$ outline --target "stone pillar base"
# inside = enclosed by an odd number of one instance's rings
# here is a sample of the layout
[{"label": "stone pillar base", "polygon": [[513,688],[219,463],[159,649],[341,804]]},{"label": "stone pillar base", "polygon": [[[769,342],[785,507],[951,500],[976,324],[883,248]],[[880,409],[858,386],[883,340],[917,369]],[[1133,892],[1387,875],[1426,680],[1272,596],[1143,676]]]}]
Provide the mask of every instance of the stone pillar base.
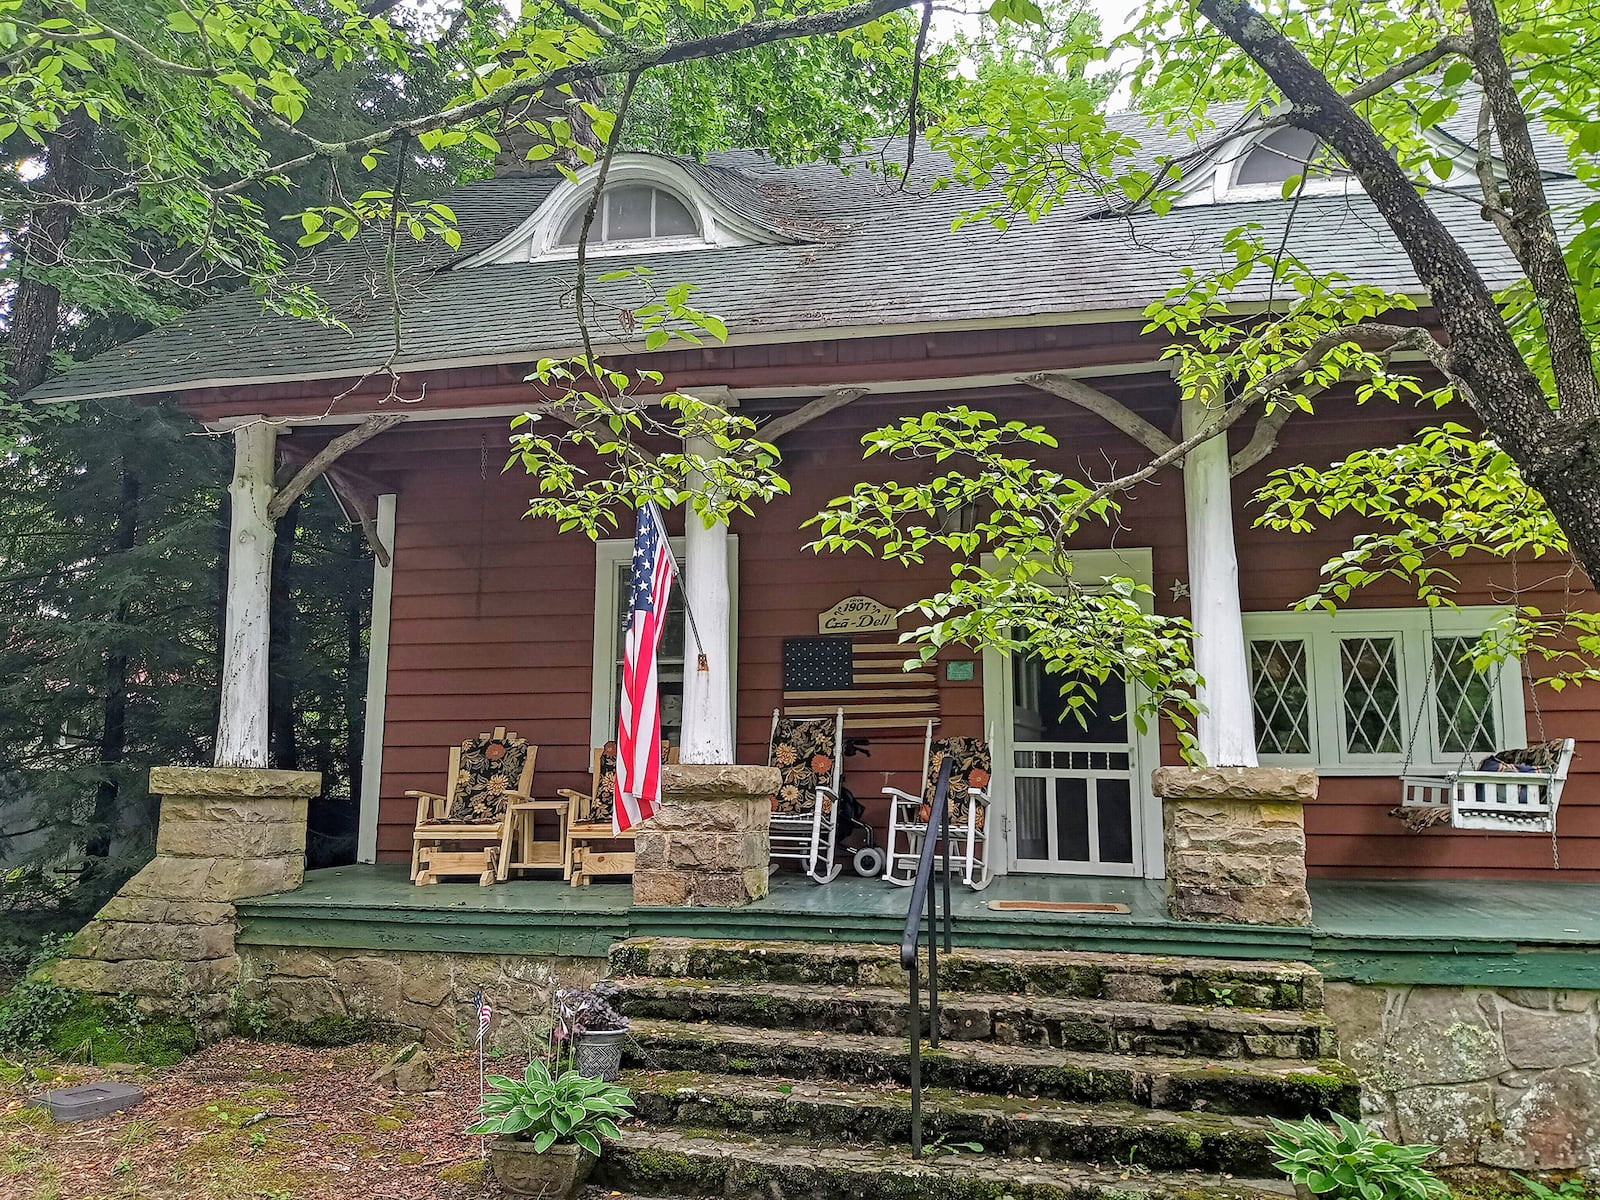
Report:
[{"label": "stone pillar base", "polygon": [[1173,920],[1291,926],[1310,925],[1311,907],[1306,885],[1303,804],[1315,798],[1318,778],[1311,769],[1162,767],[1153,772],[1153,789],[1163,800],[1167,910]]},{"label": "stone pillar base", "polygon": [[778,769],[764,766],[676,764],[665,767],[663,808],[639,831],[635,844],[634,903],[640,906],[686,906],[729,907],[742,905],[767,895],[770,853],[769,830],[771,799],[781,783]]},{"label": "stone pillar base", "polygon": [[100,995],[130,994],[146,1009],[194,1016],[204,1035],[224,1032],[229,995],[236,978],[234,900],[296,889],[304,880],[307,801],[321,791],[320,773],[240,768],[157,767],[151,770],[150,789],[163,797],[155,858],[127,882],[71,943],[68,957],[51,968],[51,977],[60,985]]}]

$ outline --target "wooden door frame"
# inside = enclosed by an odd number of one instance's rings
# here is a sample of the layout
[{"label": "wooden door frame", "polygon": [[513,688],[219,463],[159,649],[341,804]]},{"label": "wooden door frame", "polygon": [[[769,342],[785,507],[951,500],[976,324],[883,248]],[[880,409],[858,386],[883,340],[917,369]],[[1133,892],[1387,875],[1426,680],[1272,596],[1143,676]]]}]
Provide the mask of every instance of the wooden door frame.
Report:
[{"label": "wooden door frame", "polygon": [[[991,647],[983,651],[984,723],[991,730],[995,814],[1000,820],[1002,836],[996,839],[991,866],[998,875],[1010,872],[1013,862],[1011,839],[1015,824],[1012,772],[1013,754],[1009,656]],[[1141,869],[1133,878],[1164,878],[1164,861],[1161,805],[1150,786],[1151,771],[1161,763],[1159,723],[1152,721],[1144,732],[1133,731],[1132,789],[1134,808],[1135,858]],[[1148,546],[1119,549],[1080,550],[1070,554],[1078,579],[1125,577],[1149,588],[1153,582],[1153,551]],[[1153,596],[1142,592],[1139,603],[1149,612],[1153,607]],[[985,569],[996,570],[997,561],[985,555]]]}]

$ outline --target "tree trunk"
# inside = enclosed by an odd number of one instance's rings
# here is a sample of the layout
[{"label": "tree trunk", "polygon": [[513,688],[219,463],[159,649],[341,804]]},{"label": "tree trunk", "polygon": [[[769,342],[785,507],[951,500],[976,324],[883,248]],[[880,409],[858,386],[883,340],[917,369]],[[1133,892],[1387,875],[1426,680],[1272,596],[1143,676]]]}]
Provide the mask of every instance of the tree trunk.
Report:
[{"label": "tree trunk", "polygon": [[7,317],[8,341],[5,358],[0,360],[0,389],[18,398],[44,380],[60,326],[60,290],[39,275],[61,262],[76,219],[76,208],[58,198],[75,198],[85,192],[96,125],[80,112],[70,117],[45,140],[45,170],[36,183],[35,192],[47,200],[28,218],[21,241],[22,267]]},{"label": "tree trunk", "polygon": [[[118,773],[126,752],[127,724],[128,655],[122,650],[115,650],[106,657],[103,675],[102,728],[98,751],[101,779],[98,785],[85,850],[86,858],[102,861],[109,856],[120,821]],[[121,489],[115,524],[108,549],[110,556],[124,555],[134,548],[139,528],[140,481],[124,460],[121,472]],[[128,605],[125,593],[118,596],[112,616],[113,635],[121,642],[128,618]]]},{"label": "tree trunk", "polygon": [[299,770],[295,703],[295,675],[299,657],[297,612],[293,594],[293,571],[298,539],[301,504],[297,499],[281,518],[273,549],[269,611],[270,627],[268,721],[271,766],[280,769]]},{"label": "tree trunk", "polygon": [[1542,385],[1522,357],[1491,293],[1468,254],[1420,195],[1373,127],[1348,104],[1327,79],[1277,27],[1244,0],[1197,0],[1198,11],[1256,62],[1292,104],[1294,123],[1317,134],[1340,154],[1405,250],[1449,338],[1448,373],[1462,395],[1483,422],[1489,435],[1517,462],[1525,481],[1540,491],[1568,537],[1573,556],[1593,579],[1600,576],[1600,430],[1591,423],[1569,421],[1552,409]]}]

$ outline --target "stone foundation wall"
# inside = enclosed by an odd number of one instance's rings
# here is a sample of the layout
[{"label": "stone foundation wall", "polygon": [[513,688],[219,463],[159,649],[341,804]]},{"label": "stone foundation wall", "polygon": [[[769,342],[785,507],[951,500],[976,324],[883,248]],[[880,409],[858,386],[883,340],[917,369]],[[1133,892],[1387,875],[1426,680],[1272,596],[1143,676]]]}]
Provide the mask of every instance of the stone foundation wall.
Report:
[{"label": "stone foundation wall", "polygon": [[1342,1059],[1357,1071],[1363,1084],[1363,1108],[1368,1119],[1399,1140],[1440,1145],[1442,1165],[1478,1164],[1507,1169],[1556,1171],[1600,1167],[1600,992],[1357,985],[1331,982],[1326,985],[1326,1010],[1338,1028]]},{"label": "stone foundation wall", "polygon": [[488,1044],[512,1052],[528,1052],[548,1044],[551,991],[560,987],[589,987],[607,972],[605,958],[388,951],[240,945],[239,978],[235,1003],[235,1019],[263,1035],[342,1039],[372,1031],[412,1038],[426,1044],[451,1045],[472,1042],[476,1029],[475,999],[480,989],[493,1010]]}]

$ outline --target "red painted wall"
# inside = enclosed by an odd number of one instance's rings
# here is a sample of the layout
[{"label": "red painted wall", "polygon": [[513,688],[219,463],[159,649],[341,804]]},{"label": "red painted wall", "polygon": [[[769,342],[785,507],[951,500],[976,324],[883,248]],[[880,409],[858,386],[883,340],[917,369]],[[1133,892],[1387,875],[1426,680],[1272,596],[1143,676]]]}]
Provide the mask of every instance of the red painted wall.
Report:
[{"label": "red painted wall", "polygon": [[[526,476],[499,474],[506,425],[495,420],[428,425],[387,433],[359,456],[359,469],[393,482],[399,491],[379,850],[387,860],[407,856],[414,809],[404,790],[441,786],[447,746],[492,725],[506,724],[540,745],[535,791],[541,796],[587,781],[594,570],[591,544],[520,515],[532,488]],[[746,761],[763,761],[771,711],[779,701],[782,638],[816,632],[816,613],[854,591],[900,605],[933,593],[949,578],[943,562],[906,570],[859,555],[818,557],[805,549],[804,519],[860,478],[896,471],[895,465],[860,461],[859,438],[892,416],[948,401],[949,396],[869,397],[789,436],[783,447],[793,494],[734,524],[740,540],[738,750]],[[1560,814],[1562,872],[1554,874],[1548,837],[1435,831],[1413,835],[1387,813],[1399,800],[1393,778],[1327,778],[1307,816],[1310,869],[1320,875],[1600,878],[1600,691],[1590,688],[1539,695],[1550,734],[1581,740]],[[1281,610],[1314,588],[1319,564],[1347,543],[1348,526],[1297,538],[1252,528],[1246,515],[1237,525],[1244,609]],[[1393,441],[1437,414],[1325,402],[1316,417],[1291,420],[1273,459],[1235,482],[1236,508],[1245,511],[1249,493],[1273,465],[1327,461],[1374,441],[1375,426]],[[1060,438],[1059,465],[1099,477],[1143,463],[1144,452],[1091,417],[1041,394],[1022,389],[1010,397],[987,395],[982,403],[1002,417],[1041,420]],[[1168,471],[1137,490],[1126,502],[1117,546],[1152,546],[1158,606],[1173,611],[1170,583],[1187,575],[1181,478]],[[871,759],[849,759],[847,783],[862,798],[877,797],[884,782],[913,785],[920,765],[921,734],[874,739]],[[980,660],[973,682],[939,683],[943,733],[983,732],[981,657],[975,652],[949,652],[944,657]],[[1171,426],[1171,383],[1154,377],[1107,377],[1097,384],[1128,399],[1164,428]],[[1507,564],[1465,566],[1463,603],[1505,602],[1511,580]],[[1561,570],[1523,566],[1529,602],[1552,608],[1561,596]],[[1412,598],[1393,586],[1370,590],[1354,602],[1372,607],[1405,606]],[[1080,539],[1085,548],[1112,544],[1107,530],[1094,528]],[[899,464],[900,479],[932,468]],[[1166,736],[1163,758],[1176,762],[1175,742]],[[752,416],[781,406],[750,404]]]}]

